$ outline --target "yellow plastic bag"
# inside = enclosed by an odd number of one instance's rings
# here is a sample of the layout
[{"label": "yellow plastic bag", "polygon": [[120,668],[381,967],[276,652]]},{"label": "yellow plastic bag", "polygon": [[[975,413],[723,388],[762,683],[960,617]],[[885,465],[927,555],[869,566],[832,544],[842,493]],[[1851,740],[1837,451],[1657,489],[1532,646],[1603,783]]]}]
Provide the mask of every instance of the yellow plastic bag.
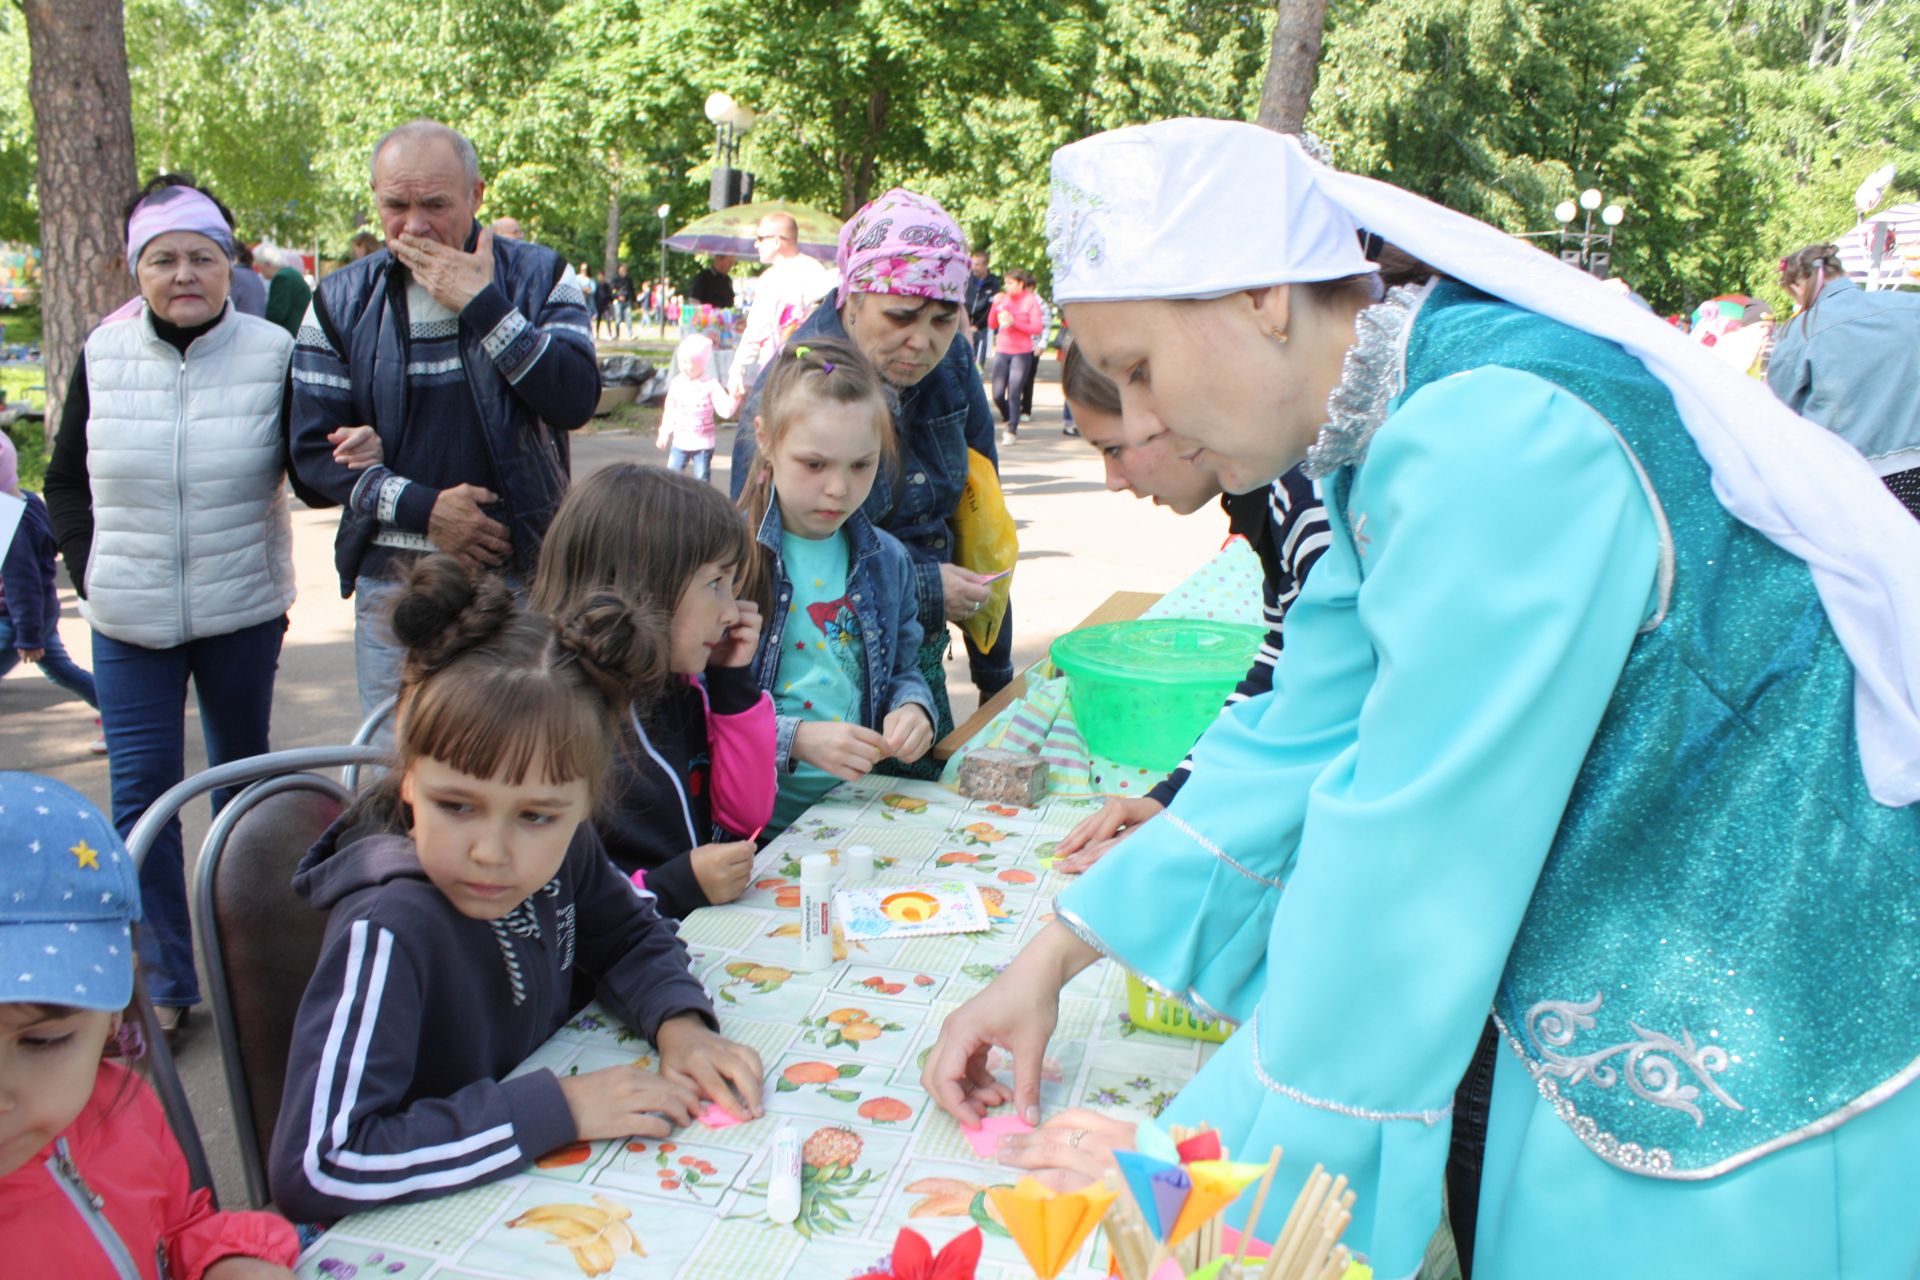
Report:
[{"label": "yellow plastic bag", "polygon": [[[978,451],[969,450],[968,478],[952,523],[956,542],[955,564],[979,574],[993,574],[1014,568],[1018,553],[1017,534],[993,463]],[[996,641],[1009,605],[1011,574],[989,585],[990,595],[980,610],[959,624],[980,650],[989,650]]]}]

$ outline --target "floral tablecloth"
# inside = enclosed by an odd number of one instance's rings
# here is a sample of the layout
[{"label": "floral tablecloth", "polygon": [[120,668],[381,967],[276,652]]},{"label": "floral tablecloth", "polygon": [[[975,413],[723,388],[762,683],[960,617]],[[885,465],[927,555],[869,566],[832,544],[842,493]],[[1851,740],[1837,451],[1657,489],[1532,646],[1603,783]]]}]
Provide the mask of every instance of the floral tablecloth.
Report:
[{"label": "floral tablecloth", "polygon": [[[435,1201],[363,1213],[344,1220],[303,1254],[301,1277],[484,1280],[586,1276],[726,1280],[781,1276],[844,1280],[886,1255],[899,1226],[912,1225],[936,1246],[977,1223],[987,1230],[981,1280],[1031,1276],[1013,1243],[986,1212],[985,1188],[1015,1182],[1014,1172],[975,1155],[961,1131],[919,1088],[920,1067],[945,1015],[983,986],[1048,919],[1053,895],[1064,882],[1043,861],[1062,835],[1101,802],[1087,797],[1050,798],[1032,810],[969,801],[936,784],[875,777],[842,786],[760,853],[753,886],[737,904],[697,911],[681,928],[728,1035],[755,1047],[768,1067],[767,1119],[713,1131],[696,1124],[663,1141],[600,1142],[563,1149],[517,1177]],[[1125,974],[1104,960],[1067,986],[1044,1075],[1043,1112],[1082,1104],[1133,1117],[1157,1115],[1205,1060],[1213,1046],[1136,1029],[1127,1017]],[[990,932],[857,944],[825,972],[798,973],[798,856],[866,844],[879,854],[878,884],[959,878],[978,882],[995,918]],[[653,1048],[592,1008],[560,1030],[520,1068],[572,1073],[633,1061],[652,1066]],[[764,1157],[780,1121],[792,1121],[806,1143],[802,1218],[790,1227],[766,1219]],[[1101,1276],[1091,1241],[1068,1275]]]}]

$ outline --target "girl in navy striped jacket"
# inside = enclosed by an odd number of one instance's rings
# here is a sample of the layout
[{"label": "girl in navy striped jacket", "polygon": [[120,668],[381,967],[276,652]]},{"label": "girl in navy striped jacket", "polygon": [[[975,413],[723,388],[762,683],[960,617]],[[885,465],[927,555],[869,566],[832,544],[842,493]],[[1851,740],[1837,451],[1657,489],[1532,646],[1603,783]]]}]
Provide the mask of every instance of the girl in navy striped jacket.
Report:
[{"label": "girl in navy striped jacket", "polygon": [[[668,646],[664,630],[614,595],[594,597],[555,619],[523,610],[497,578],[475,583],[450,556],[418,561],[403,586],[391,622],[408,655],[398,709],[396,767],[333,826],[300,864],[294,887],[331,916],[321,959],[303,1000],[269,1167],[274,1201],[297,1220],[323,1220],[384,1204],[418,1200],[506,1177],[553,1149],[580,1140],[665,1135],[712,1099],[737,1117],[759,1116],[762,1066],[754,1051],[720,1037],[710,1002],[673,927],[609,862],[588,818],[614,749],[617,712],[665,682]],[[624,1065],[560,1079],[547,1069],[506,1077],[568,1019],[575,970],[593,979],[609,1009],[659,1050],[659,1072]]]}]

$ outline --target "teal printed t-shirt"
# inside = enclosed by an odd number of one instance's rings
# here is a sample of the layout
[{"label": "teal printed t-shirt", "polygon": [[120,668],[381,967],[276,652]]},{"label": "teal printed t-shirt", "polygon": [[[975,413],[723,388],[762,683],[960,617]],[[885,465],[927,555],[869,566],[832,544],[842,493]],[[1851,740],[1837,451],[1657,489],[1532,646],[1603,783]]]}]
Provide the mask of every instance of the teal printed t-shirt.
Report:
[{"label": "teal printed t-shirt", "polygon": [[[782,536],[782,559],[793,590],[789,611],[782,622],[782,650],[773,694],[777,714],[817,722],[859,722],[864,680],[864,660],[858,620],[848,597],[849,541],[844,529],[825,539],[808,539],[787,531]],[[802,763],[791,773],[782,776],[770,829],[779,830],[791,824],[802,812],[838,785],[840,779],[812,765]]]}]

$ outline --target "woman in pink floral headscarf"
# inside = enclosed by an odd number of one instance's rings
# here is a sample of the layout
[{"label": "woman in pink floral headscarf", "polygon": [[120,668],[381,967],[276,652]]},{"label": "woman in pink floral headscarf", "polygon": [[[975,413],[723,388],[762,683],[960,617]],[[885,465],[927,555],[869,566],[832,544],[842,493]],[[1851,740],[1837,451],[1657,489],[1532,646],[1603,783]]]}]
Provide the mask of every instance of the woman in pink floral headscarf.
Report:
[{"label": "woman in pink floral headscarf", "polygon": [[[900,462],[880,475],[863,510],[875,524],[904,543],[915,564],[919,616],[926,639],[920,661],[936,703],[936,740],[952,730],[942,662],[950,642],[946,625],[969,617],[989,595],[977,576],[950,563],[954,550],[950,524],[965,485],[970,448],[997,464],[993,417],[966,343],[954,343],[963,323],[962,306],[970,262],[965,236],[937,201],[897,187],[862,208],[840,231],[837,260],[841,283],[790,339],[789,345],[827,337],[852,340],[896,392]],[[1011,679],[1011,613],[991,651],[969,650],[971,672],[984,700]],[[757,387],[743,406],[732,459],[732,486],[738,498],[757,455],[752,427],[760,401]],[[938,771],[930,756],[922,764]]]}]

